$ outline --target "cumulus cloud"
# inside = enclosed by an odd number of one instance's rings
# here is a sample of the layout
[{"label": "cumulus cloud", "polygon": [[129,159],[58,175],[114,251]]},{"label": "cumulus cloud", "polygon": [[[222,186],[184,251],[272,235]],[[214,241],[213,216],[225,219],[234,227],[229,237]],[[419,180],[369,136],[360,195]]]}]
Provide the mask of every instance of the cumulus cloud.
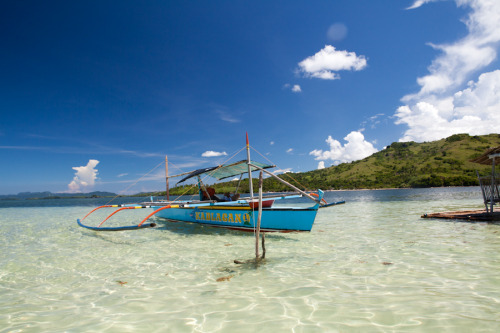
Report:
[{"label": "cumulus cloud", "polygon": [[[500,81],[498,71],[486,72],[481,74],[480,71],[497,59],[497,50],[500,43],[500,0],[455,0],[458,6],[468,6],[471,10],[465,23],[469,33],[463,38],[453,43],[442,45],[429,44],[441,52],[428,68],[430,74],[416,79],[421,88],[419,92],[405,96],[401,100],[407,104],[398,108],[395,114],[397,124],[406,124],[408,129],[400,140],[405,141],[411,140],[418,141],[436,140],[457,133],[468,133],[477,135],[497,132],[500,125],[498,115],[498,98]],[[421,0],[414,3],[410,8],[417,8],[424,4],[432,1],[425,1]],[[467,80],[479,74],[474,81],[470,81],[466,86]]]},{"label": "cumulus cloud", "polygon": [[[377,151],[370,142],[365,141],[364,135],[359,131],[352,131],[343,139],[348,142],[344,145],[330,136],[329,135],[326,141],[330,148],[326,151],[320,150],[314,150],[309,153],[310,155],[315,156],[315,160],[323,161],[330,160],[336,165],[357,160],[362,159],[371,155]],[[317,166],[320,167],[322,164],[324,168],[324,163]]]},{"label": "cumulus cloud", "polygon": [[430,101],[421,101],[411,107],[407,105],[399,107],[396,113],[397,120],[395,124],[405,124],[409,127],[401,141],[424,141],[437,140],[458,133],[468,133],[472,135],[480,135],[498,132],[500,125],[500,70],[482,74],[476,82],[469,82],[469,87],[456,93],[449,98]]},{"label": "cumulus cloud", "polygon": [[309,77],[332,80],[341,78],[337,72],[341,70],[353,70],[358,71],[364,69],[367,65],[367,59],[363,56],[357,56],[355,52],[350,52],[343,50],[336,50],[334,46],[326,45],[322,50],[298,63],[299,70],[304,73],[304,76]]},{"label": "cumulus cloud", "polygon": [[95,168],[99,162],[98,160],[90,159],[86,166],[75,167],[71,168],[76,171],[75,175],[73,179],[69,185],[68,183],[68,192],[73,193],[81,192],[85,190],[89,189],[93,187],[97,178],[98,170]]},{"label": "cumulus cloud", "polygon": [[320,161],[318,164],[317,170],[318,168],[318,170],[320,169],[324,169],[325,167],[325,163],[324,161]]},{"label": "cumulus cloud", "polygon": [[227,156],[227,153],[225,152],[205,151],[207,152],[202,153],[202,157],[212,157]]}]

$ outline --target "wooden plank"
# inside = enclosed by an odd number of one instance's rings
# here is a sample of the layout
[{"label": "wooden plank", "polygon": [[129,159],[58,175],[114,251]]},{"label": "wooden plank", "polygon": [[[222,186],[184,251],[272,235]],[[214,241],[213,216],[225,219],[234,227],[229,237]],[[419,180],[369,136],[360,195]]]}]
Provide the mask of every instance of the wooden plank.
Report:
[{"label": "wooden plank", "polygon": [[488,213],[484,210],[469,210],[465,211],[458,211],[442,212],[425,214],[420,217],[422,218],[426,218],[447,219],[455,219],[473,221],[500,221],[500,211],[498,210],[492,213]]}]

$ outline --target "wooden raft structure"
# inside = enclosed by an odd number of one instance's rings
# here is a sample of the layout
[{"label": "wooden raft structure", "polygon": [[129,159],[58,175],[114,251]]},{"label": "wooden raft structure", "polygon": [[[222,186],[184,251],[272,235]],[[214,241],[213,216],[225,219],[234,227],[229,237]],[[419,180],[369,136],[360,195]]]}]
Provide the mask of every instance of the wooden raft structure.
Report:
[{"label": "wooden raft structure", "polygon": [[491,165],[492,167],[491,174],[486,176],[480,176],[476,170],[483,198],[485,209],[483,210],[471,210],[465,211],[445,212],[425,214],[420,217],[425,218],[458,219],[472,221],[500,221],[500,210],[494,208],[494,205],[500,202],[500,178],[495,171],[495,164],[500,164],[500,146],[488,149],[485,153],[470,161],[472,162],[484,165]]},{"label": "wooden raft structure", "polygon": [[500,146],[489,149],[481,156],[471,161],[479,164],[488,165],[492,166],[491,174],[485,177],[480,177],[477,172],[479,183],[481,188],[486,211],[489,212],[494,213],[494,205],[500,201],[500,193],[499,189],[500,185],[500,177],[496,174],[495,169],[495,164],[498,164],[500,161]]},{"label": "wooden raft structure", "polygon": [[420,217],[425,218],[450,219],[464,220],[471,221],[483,221],[487,222],[496,221],[500,221],[500,211],[496,210],[491,213],[484,210],[468,210],[466,211],[456,211],[444,212],[425,214]]}]

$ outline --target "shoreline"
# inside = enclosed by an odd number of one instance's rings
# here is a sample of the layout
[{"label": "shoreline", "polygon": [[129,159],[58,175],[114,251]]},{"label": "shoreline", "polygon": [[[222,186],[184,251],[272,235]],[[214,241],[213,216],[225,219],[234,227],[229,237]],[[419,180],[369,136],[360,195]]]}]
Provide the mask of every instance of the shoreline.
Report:
[{"label": "shoreline", "polygon": [[[71,199],[99,199],[120,197],[124,198],[143,197],[148,197],[152,195],[149,193],[141,196],[140,193],[128,195],[102,196],[96,196],[91,194],[90,196],[80,195],[82,196],[61,196],[53,195],[55,196],[21,198],[16,195],[0,195],[0,201],[13,201],[36,200],[53,200],[64,199],[62,200]],[[364,191],[373,191],[396,190],[404,190],[427,189],[454,188],[468,188],[479,187],[479,185],[472,186],[452,186],[430,187],[419,187],[397,188],[370,188],[348,189],[334,189],[322,190],[325,192],[341,192]],[[292,191],[282,192],[278,192],[268,191],[267,194],[294,192]]]}]

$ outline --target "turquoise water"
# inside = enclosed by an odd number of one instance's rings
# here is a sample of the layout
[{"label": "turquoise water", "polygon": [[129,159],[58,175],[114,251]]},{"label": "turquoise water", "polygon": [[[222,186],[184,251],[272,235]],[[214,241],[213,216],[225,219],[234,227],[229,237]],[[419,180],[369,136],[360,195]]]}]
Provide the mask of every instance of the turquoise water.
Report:
[{"label": "turquoise water", "polygon": [[[13,207],[14,203],[2,202],[0,210],[0,332],[308,332],[492,332],[500,330],[500,225],[426,219],[419,218],[423,213],[450,210],[483,208],[479,188],[327,192],[327,201],[347,200],[346,204],[320,210],[311,233],[268,234],[266,238],[267,258],[261,265],[236,264],[232,261],[251,259],[254,254],[254,235],[177,223],[160,224],[159,228],[134,231],[99,233],[77,227],[76,221],[91,210],[87,200],[56,200],[38,201],[30,207]],[[124,211],[116,222],[126,226],[137,222],[148,210]]]}]

